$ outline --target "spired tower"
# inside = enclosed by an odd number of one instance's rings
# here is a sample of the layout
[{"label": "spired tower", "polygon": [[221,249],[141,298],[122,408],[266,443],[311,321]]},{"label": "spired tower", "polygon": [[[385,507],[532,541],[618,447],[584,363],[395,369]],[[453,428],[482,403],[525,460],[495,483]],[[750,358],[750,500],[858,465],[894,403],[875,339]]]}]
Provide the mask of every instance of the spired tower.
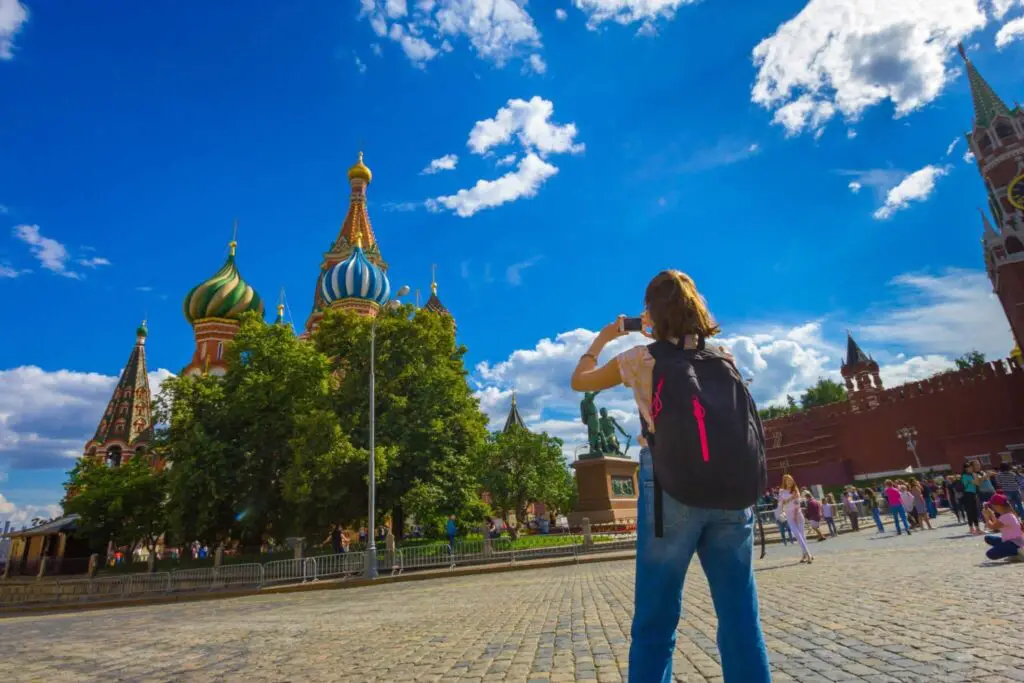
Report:
[{"label": "spired tower", "polygon": [[314,331],[327,308],[332,306],[356,311],[366,316],[375,316],[380,306],[389,300],[391,293],[387,274],[387,264],[383,261],[368,214],[366,204],[366,190],[372,179],[372,173],[363,161],[363,155],[360,151],[357,163],[349,169],[348,174],[351,189],[349,208],[338,235],[331,247],[324,255],[314,296],[312,311],[306,323],[304,335],[307,336]]},{"label": "spired tower", "polygon": [[228,368],[224,355],[224,345],[232,340],[237,333],[239,326],[238,318],[245,312],[254,311],[263,316],[264,305],[256,291],[241,278],[235,262],[236,241],[229,242],[229,254],[225,263],[214,275],[191,290],[184,299],[184,315],[193,328],[195,337],[195,351],[188,365],[182,371],[184,375],[204,375],[223,376]]},{"label": "spired tower", "polygon": [[[453,327],[457,327],[453,316],[450,311],[446,308],[439,298],[437,294],[438,289],[436,279],[436,265],[432,265],[431,294],[424,307],[427,310],[442,316],[448,317]],[[515,400],[513,393],[513,406]]]},{"label": "spired tower", "polygon": [[517,428],[529,431],[518,409],[515,389],[513,389],[510,410],[503,429],[503,433],[508,433]]},{"label": "spired tower", "polygon": [[1018,103],[1011,110],[998,96],[970,61],[962,45],[958,48],[966,66],[974,107],[974,126],[966,138],[986,186],[988,197],[988,208],[995,221],[994,227],[982,210],[983,246],[986,270],[1005,312],[1018,347],[1024,339],[1024,113]]},{"label": "spired tower", "polygon": [[145,350],[145,342],[148,334],[145,321],[136,329],[136,342],[93,438],[85,446],[83,457],[105,461],[111,466],[117,467],[135,455],[141,455],[146,452],[153,438],[151,415],[151,395],[148,380]]},{"label": "spired tower", "polygon": [[855,411],[877,407],[878,399],[877,395],[883,390],[879,367],[875,361],[863,352],[848,332],[848,345],[846,358],[841,368],[841,374],[845,382],[851,406]]}]

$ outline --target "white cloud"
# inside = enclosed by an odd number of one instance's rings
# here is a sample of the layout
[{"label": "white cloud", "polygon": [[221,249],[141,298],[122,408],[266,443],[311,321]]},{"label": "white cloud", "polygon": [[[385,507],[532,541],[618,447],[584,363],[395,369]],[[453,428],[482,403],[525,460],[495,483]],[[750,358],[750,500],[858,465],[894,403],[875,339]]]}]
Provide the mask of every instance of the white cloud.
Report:
[{"label": "white cloud", "polygon": [[555,9],[555,16],[558,21],[564,21],[568,18],[568,14],[565,9],[561,8]]},{"label": "white cloud", "polygon": [[81,279],[81,274],[67,269],[67,265],[70,255],[65,246],[56,240],[42,236],[37,225],[20,225],[14,228],[14,236],[29,246],[33,255],[41,264],[43,268],[57,274],[73,279]]},{"label": "white cloud", "polygon": [[1019,17],[1008,22],[1000,28],[995,37],[995,43],[997,47],[1001,49],[1024,36],[1024,17]]},{"label": "white cloud", "polygon": [[12,279],[18,277],[23,274],[31,272],[32,271],[18,269],[6,262],[0,262],[0,279],[5,278]]},{"label": "white cloud", "polygon": [[112,265],[108,259],[101,257],[90,257],[90,258],[77,259],[77,263],[85,267],[96,269],[101,266],[107,266]]},{"label": "white cloud", "polygon": [[[13,528],[26,527],[30,525],[32,519],[37,518],[50,519],[60,516],[63,512],[58,504],[40,505],[19,505],[10,500],[0,493],[0,528],[3,522],[10,521]],[[55,490],[54,495],[58,498],[63,494]]]},{"label": "white cloud", "polygon": [[987,0],[902,0],[893,3],[876,0],[810,0],[803,9],[755,48],[752,56],[759,71],[752,92],[752,101],[776,112],[775,122],[785,127],[788,133],[819,132],[836,111],[855,122],[866,109],[887,100],[892,103],[899,118],[933,101],[956,71],[946,66],[954,57],[957,42],[985,26]]},{"label": "white cloud", "polygon": [[416,202],[407,201],[403,202],[387,202],[381,205],[381,210],[385,212],[409,212],[414,211],[424,206],[423,202]]},{"label": "white cloud", "polygon": [[0,0],[0,60],[9,60],[13,58],[13,39],[28,19],[28,10],[19,0]]},{"label": "white cloud", "polygon": [[499,66],[541,46],[540,35],[532,19],[526,10],[526,0],[417,0],[410,9],[406,0],[361,0],[361,17],[366,17],[377,37],[388,37],[401,45],[406,55],[415,66],[422,67],[441,53],[454,51],[452,40],[466,40],[478,56]]},{"label": "white cloud", "polygon": [[588,27],[594,28],[606,21],[612,21],[624,25],[640,22],[641,26],[637,31],[643,35],[653,35],[656,31],[654,22],[661,19],[671,20],[681,6],[694,3],[698,0],[574,0],[574,5],[588,16]]},{"label": "white cloud", "polygon": [[945,156],[950,156],[955,149],[959,144],[962,138],[957,137],[948,145]]},{"label": "white cloud", "polygon": [[897,185],[888,192],[884,205],[875,211],[874,218],[881,220],[888,219],[895,213],[908,207],[911,202],[918,202],[926,200],[934,190],[937,179],[947,174],[951,168],[929,165],[908,175]]},{"label": "white cloud", "polygon": [[547,70],[547,65],[543,58],[538,53],[534,53],[529,56],[527,62],[528,68],[537,74],[544,74]]},{"label": "white cloud", "polygon": [[849,128],[847,131],[847,138],[850,139],[855,139],[857,136],[857,132],[854,128]]},{"label": "white cloud", "polygon": [[861,182],[856,181],[852,181],[848,184],[848,188],[855,194],[859,192],[862,188]]},{"label": "white cloud", "polygon": [[510,265],[506,270],[506,281],[513,286],[518,286],[522,284],[522,272],[527,269],[537,264],[542,258],[542,256],[535,256],[526,260]]},{"label": "white cloud", "polygon": [[372,52],[379,57],[383,55],[383,49],[379,43],[372,43],[370,47]]},{"label": "white cloud", "polygon": [[[884,384],[889,387],[921,379],[953,367],[953,358],[975,347],[993,359],[1005,356],[1012,345],[1006,321],[983,272],[949,271],[940,275],[904,275],[892,281],[899,297],[896,304],[873,310],[853,332],[862,346],[879,361]],[[580,356],[587,350],[596,332],[578,328],[537,342],[532,348],[517,350],[500,362],[481,362],[470,376],[483,409],[491,417],[491,429],[500,429],[507,415],[513,386],[521,413],[531,429],[544,430],[567,441],[563,451],[568,459],[587,437],[578,417],[579,395],[569,389],[569,378]],[[760,405],[784,402],[787,394],[796,397],[822,377],[840,380],[839,370],[845,350],[845,326],[834,325],[833,335],[825,335],[826,320],[816,320],[793,326],[755,324],[736,327],[736,331],[714,340],[730,349],[743,376],[751,379],[750,389]],[[638,434],[639,424],[631,394],[620,387],[601,394],[597,403],[608,408],[630,434]],[[612,342],[601,355],[603,362],[633,345],[647,343],[640,335],[631,335]],[[903,348],[903,354],[890,351],[893,344]]]},{"label": "white cloud", "polygon": [[354,59],[357,70],[360,74],[366,73],[367,67],[365,63],[361,59],[357,54]]},{"label": "white cloud", "polygon": [[495,165],[498,167],[507,166],[511,165],[515,163],[517,158],[515,154],[509,154],[496,160]]},{"label": "white cloud", "polygon": [[[0,469],[68,469],[75,458],[81,455],[84,447],[95,431],[118,379],[114,376],[65,370],[49,372],[35,366],[23,366],[7,370],[0,370]],[[151,390],[156,397],[164,380],[173,375],[168,370],[161,369],[148,373]]]},{"label": "white cloud", "polygon": [[508,143],[515,135],[524,149],[535,151],[541,156],[566,152],[577,153],[584,151],[585,145],[575,142],[577,129],[574,123],[559,125],[551,121],[554,106],[552,102],[535,95],[530,100],[512,99],[492,118],[478,121],[470,133],[468,145],[475,154],[483,154],[500,145]]},{"label": "white cloud", "polygon": [[533,197],[546,180],[558,172],[557,168],[531,152],[520,161],[516,170],[508,173],[495,180],[479,180],[472,188],[460,190],[453,195],[439,197],[427,201],[428,208],[435,211],[445,208],[454,212],[461,217],[469,217],[481,210],[496,207],[516,199]]},{"label": "white cloud", "polygon": [[976,159],[974,153],[968,149],[963,156],[963,161],[967,163],[974,163]]},{"label": "white cloud", "polygon": [[835,171],[839,175],[852,178],[847,187],[855,192],[868,187],[874,194],[879,202],[883,202],[889,191],[900,183],[907,174],[904,170],[890,168],[886,169],[876,168],[874,169],[858,170],[842,169]]},{"label": "white cloud", "polygon": [[421,174],[435,174],[441,171],[449,171],[455,169],[458,161],[458,156],[454,154],[448,154],[433,160],[421,171]]}]

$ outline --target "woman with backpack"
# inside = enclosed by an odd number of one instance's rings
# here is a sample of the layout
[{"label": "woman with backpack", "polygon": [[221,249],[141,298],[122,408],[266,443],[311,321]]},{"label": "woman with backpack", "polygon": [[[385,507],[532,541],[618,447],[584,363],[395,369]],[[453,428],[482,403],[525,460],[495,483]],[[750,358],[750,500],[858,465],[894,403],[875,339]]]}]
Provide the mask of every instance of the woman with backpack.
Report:
[{"label": "woman with backpack", "polygon": [[963,487],[963,492],[961,498],[961,503],[965,513],[970,532],[975,535],[984,534],[980,528],[978,491],[975,470],[980,470],[980,466],[975,462],[964,464],[960,481]]},{"label": "woman with backpack", "polygon": [[[604,327],[581,357],[570,381],[573,391],[595,392],[623,384],[632,389],[644,429],[641,438],[634,615],[629,660],[629,680],[642,683],[672,680],[672,659],[681,611],[684,580],[693,555],[697,554],[706,575],[718,618],[718,644],[725,683],[771,683],[771,672],[761,626],[753,565],[754,505],[766,486],[763,430],[754,403],[728,352],[706,346],[705,341],[720,332],[692,279],[678,270],[660,272],[645,289],[646,311],[640,320],[621,317]],[[636,346],[600,365],[599,357],[606,344],[630,331],[640,331],[655,342]]]}]

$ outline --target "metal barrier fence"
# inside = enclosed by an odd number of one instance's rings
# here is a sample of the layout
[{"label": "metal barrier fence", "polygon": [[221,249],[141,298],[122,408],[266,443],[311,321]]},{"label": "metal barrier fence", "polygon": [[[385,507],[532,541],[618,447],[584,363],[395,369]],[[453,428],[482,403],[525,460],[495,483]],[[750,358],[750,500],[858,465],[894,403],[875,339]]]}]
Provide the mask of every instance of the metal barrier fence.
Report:
[{"label": "metal barrier fence", "polygon": [[[74,577],[38,580],[0,581],[0,607],[19,605],[76,602],[91,600],[118,600],[147,595],[209,591],[248,587],[255,588],[285,583],[306,583],[324,580],[346,580],[364,575],[369,556],[365,551],[339,554],[207,568],[175,570],[168,572],[104,575],[92,578]],[[509,538],[464,540],[451,545],[444,543],[414,545],[376,552],[378,575],[399,575],[407,571],[447,569],[477,565],[512,565],[544,558],[575,558],[596,553],[633,550],[636,542],[636,532],[606,533],[595,535],[589,544],[580,536],[568,534],[551,543],[552,537],[543,537],[546,542],[530,547],[519,547]]]}]

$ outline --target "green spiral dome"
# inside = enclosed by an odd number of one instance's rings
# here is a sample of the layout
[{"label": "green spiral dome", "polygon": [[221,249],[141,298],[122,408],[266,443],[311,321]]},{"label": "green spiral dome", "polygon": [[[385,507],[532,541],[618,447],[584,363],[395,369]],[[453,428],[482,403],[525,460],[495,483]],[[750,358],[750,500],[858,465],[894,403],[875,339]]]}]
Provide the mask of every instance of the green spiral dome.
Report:
[{"label": "green spiral dome", "polygon": [[264,305],[256,291],[242,279],[235,264],[234,251],[234,244],[232,244],[231,252],[225,264],[210,278],[192,289],[187,295],[184,301],[184,315],[190,323],[209,318],[236,319],[247,311],[253,311],[263,315]]}]

